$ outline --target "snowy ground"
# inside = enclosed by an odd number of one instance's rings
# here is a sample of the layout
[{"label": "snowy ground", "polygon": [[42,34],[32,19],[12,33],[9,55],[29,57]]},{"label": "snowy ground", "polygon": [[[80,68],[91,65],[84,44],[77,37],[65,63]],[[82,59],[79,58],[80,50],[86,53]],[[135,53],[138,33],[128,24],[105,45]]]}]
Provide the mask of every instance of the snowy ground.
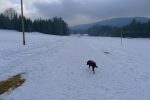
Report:
[{"label": "snowy ground", "polygon": [[[10,76],[15,75],[22,72],[27,72],[24,76],[26,78],[26,82],[20,87],[9,93],[0,96],[0,100],[149,100],[150,98],[150,39],[123,39],[123,44],[121,47],[119,38],[93,37],[88,37],[86,36],[78,38],[74,36],[64,37],[45,35],[37,33],[28,33],[26,37],[27,41],[27,46],[22,46],[22,34],[16,31],[12,31],[0,30],[0,80],[6,79]],[[91,71],[86,64],[86,61],[90,59],[97,61],[98,68],[95,75]],[[109,52],[109,54],[105,54],[104,52]]]}]

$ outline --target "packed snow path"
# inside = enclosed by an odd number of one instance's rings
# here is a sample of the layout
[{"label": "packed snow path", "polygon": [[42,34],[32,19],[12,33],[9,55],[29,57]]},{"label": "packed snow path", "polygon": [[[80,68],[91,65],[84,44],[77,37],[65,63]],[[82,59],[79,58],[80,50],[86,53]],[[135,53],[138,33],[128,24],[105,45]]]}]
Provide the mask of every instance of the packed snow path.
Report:
[{"label": "packed snow path", "polygon": [[[28,42],[26,46],[19,46],[22,44],[16,39],[20,38],[13,38],[14,40],[9,39],[5,38],[1,38],[1,43],[0,45],[4,47],[3,49],[0,49],[0,57],[1,63],[0,78],[1,80],[9,76],[14,75],[21,72],[26,72],[25,76],[26,81],[23,85],[12,92],[0,96],[0,99],[9,100],[149,100],[150,96],[150,61],[149,63],[150,54],[146,52],[150,51],[150,47],[139,45],[139,43],[147,45],[149,44],[150,40],[126,39],[124,41],[124,45],[120,47],[120,40],[116,38],[106,38],[84,37],[79,38],[74,36],[66,37],[49,36],[40,34],[29,34]],[[93,74],[86,64],[86,61],[91,59],[97,62],[98,67],[95,74]],[[12,46],[7,47],[10,43]],[[109,52],[108,54],[103,52]],[[5,45],[1,44],[5,43]],[[15,35],[18,36],[18,34]]]}]

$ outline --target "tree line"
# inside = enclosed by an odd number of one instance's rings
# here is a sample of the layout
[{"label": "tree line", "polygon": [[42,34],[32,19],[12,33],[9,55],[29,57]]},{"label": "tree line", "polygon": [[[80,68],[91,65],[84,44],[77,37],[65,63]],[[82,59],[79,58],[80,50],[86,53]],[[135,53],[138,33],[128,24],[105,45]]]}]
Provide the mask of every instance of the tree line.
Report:
[{"label": "tree line", "polygon": [[135,38],[139,37],[144,38],[150,38],[150,21],[145,23],[137,22],[134,18],[130,24],[123,27],[118,27],[104,26],[96,25],[92,27],[87,30],[87,33],[92,36],[105,36],[116,37],[120,37],[122,32],[122,36],[125,37],[130,37]]},{"label": "tree line", "polygon": [[[23,17],[24,18],[25,30],[27,32],[39,32],[47,34],[58,35],[69,35],[69,29],[67,23],[61,18],[55,17],[52,19],[41,19],[41,18],[33,20],[33,21],[29,18]],[[16,30],[21,32],[22,31],[22,16],[17,14],[15,10],[13,8],[9,8],[4,11],[4,12],[0,14],[0,29]]]}]

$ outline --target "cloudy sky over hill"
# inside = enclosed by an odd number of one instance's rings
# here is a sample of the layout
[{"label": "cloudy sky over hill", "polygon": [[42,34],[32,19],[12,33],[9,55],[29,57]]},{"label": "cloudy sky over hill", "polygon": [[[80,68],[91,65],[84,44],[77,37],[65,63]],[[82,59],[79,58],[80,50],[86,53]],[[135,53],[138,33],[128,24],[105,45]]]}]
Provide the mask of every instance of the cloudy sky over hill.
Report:
[{"label": "cloudy sky over hill", "polygon": [[[23,0],[24,2],[24,12],[25,16],[33,18],[41,17],[46,18],[51,18],[57,16],[61,17],[66,21],[67,21],[69,25],[73,25],[83,23],[88,23],[105,19],[113,18],[118,17],[138,16],[145,17],[150,17],[150,8],[149,3],[150,5],[150,0]],[[8,8],[12,8],[11,7],[16,9],[19,14],[20,12],[20,0],[0,0],[0,12],[4,11],[4,9]]]}]

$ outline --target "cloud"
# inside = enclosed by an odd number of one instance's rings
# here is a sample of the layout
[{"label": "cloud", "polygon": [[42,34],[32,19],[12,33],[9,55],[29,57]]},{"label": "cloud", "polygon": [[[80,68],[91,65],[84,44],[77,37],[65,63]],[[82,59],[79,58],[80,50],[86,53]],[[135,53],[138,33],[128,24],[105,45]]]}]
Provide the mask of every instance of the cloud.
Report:
[{"label": "cloud", "polygon": [[1,4],[0,8],[0,12],[3,12],[6,8],[10,8],[12,5],[9,1],[5,0],[0,0],[0,6]]},{"label": "cloud", "polygon": [[[47,18],[51,18],[56,16],[61,17],[71,25],[83,23],[89,23],[95,21],[111,18],[120,17],[133,16],[137,16],[150,17],[150,8],[149,3],[150,5],[150,0],[23,0],[24,2],[24,10],[25,10],[24,14],[28,17],[35,18],[40,17]],[[4,7],[0,6],[0,10],[2,10],[7,7],[15,7],[15,8],[19,13],[20,11],[20,0],[0,0],[0,5],[5,5]]]},{"label": "cloud", "polygon": [[[150,8],[149,3],[150,5],[150,0],[79,0],[61,0],[60,2],[56,2],[52,3],[48,2],[36,2],[34,3],[34,7],[36,8],[38,13],[46,17],[46,18],[51,17],[58,16],[62,17],[68,21],[76,24],[79,23],[81,21],[87,23],[95,20],[92,19],[98,20],[116,17],[131,16],[146,16],[150,17]],[[78,20],[79,21],[76,21],[74,20]],[[81,20],[80,18],[81,16]],[[76,23],[74,22],[78,22]]]},{"label": "cloud", "polygon": [[38,12],[39,13],[46,16],[46,17],[50,17],[54,16],[52,17],[58,16],[67,18],[71,18],[75,16],[80,12],[78,11],[83,9],[82,8],[79,2],[74,1],[70,0],[64,0],[60,2],[47,3],[49,2],[38,2],[34,3],[35,8],[37,8]]}]

